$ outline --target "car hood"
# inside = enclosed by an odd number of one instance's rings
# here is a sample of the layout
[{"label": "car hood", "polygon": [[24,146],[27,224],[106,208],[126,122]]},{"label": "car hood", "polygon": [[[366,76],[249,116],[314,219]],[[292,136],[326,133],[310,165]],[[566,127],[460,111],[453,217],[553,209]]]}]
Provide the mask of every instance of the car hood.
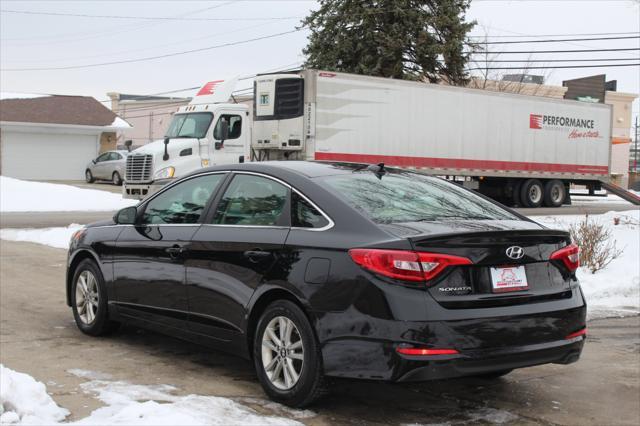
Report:
[{"label": "car hood", "polygon": [[[199,140],[195,138],[178,138],[174,139],[170,139],[168,146],[168,151],[170,156],[175,153],[177,156],[182,149],[197,147],[199,144]],[[132,151],[129,155],[145,155],[149,154],[154,155],[162,155],[164,152],[164,140],[160,139],[147,144]]]},{"label": "car hood", "polygon": [[108,220],[103,220],[87,224],[86,226],[85,224],[85,228],[92,228],[104,226],[114,225],[116,223],[112,220],[114,219],[106,219]]},{"label": "car hood", "polygon": [[537,223],[524,220],[440,220],[440,221],[406,222],[378,225],[384,230],[399,238],[410,238],[420,236],[433,236],[460,233],[491,232],[499,231],[538,230],[544,230],[545,228]]}]

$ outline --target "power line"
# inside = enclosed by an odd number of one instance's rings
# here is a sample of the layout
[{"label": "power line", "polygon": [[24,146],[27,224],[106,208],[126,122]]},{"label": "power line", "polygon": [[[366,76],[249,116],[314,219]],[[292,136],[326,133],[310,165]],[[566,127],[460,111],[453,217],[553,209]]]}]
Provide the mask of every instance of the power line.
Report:
[{"label": "power line", "polygon": [[545,50],[523,51],[501,51],[493,52],[489,51],[485,52],[469,52],[475,54],[485,54],[483,53],[492,54],[527,54],[550,53],[573,53],[596,52],[602,52],[625,51],[639,51],[640,48],[611,48],[607,49],[585,49],[563,50]]},{"label": "power line", "polygon": [[535,66],[531,67],[527,66],[523,67],[480,67],[468,68],[469,71],[478,70],[517,70],[544,69],[570,69],[587,68],[610,67],[619,67],[640,66],[640,61],[639,63],[617,64],[590,65],[559,66]]},{"label": "power line", "polygon": [[594,62],[617,61],[625,61],[634,60],[631,58],[593,58],[589,59],[553,59],[531,60],[503,60],[481,59],[475,59],[471,61],[473,62],[501,63],[546,63],[569,62]]},{"label": "power line", "polygon": [[106,19],[119,19],[142,20],[184,21],[255,21],[299,19],[304,18],[299,16],[271,17],[234,17],[228,18],[206,17],[197,17],[193,18],[183,17],[160,17],[138,16],[112,15],[98,15],[55,12],[46,12],[26,11],[2,9],[0,13],[8,13],[30,15],[60,16]]},{"label": "power line", "polygon": [[234,42],[230,42],[201,48],[147,57],[124,60],[98,63],[71,66],[53,67],[18,68],[5,68],[0,70],[5,72],[12,71],[44,71],[59,70],[80,69],[119,64],[128,63],[140,62],[164,58],[178,56],[198,52],[243,44],[261,40],[273,38],[301,31],[304,28],[296,28],[296,29],[269,35]]},{"label": "power line", "polygon": [[637,30],[633,32],[625,32],[591,33],[577,33],[555,34],[525,34],[517,33],[514,35],[502,35],[480,36],[469,36],[469,38],[510,38],[540,37],[562,37],[595,36],[610,36],[625,35],[640,34]]},{"label": "power line", "polygon": [[587,38],[558,39],[532,40],[503,41],[499,41],[475,42],[474,44],[484,45],[485,44],[513,44],[536,43],[557,43],[561,42],[582,41],[614,40],[629,39],[639,39],[640,36],[621,36],[617,37],[609,37]]}]

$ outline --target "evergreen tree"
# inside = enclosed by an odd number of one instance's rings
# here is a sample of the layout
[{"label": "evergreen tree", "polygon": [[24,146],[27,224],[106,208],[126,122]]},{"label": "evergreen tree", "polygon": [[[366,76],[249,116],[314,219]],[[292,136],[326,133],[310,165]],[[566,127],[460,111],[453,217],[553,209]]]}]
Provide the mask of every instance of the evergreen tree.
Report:
[{"label": "evergreen tree", "polygon": [[305,67],[375,76],[420,80],[426,79],[431,82],[444,81],[454,84],[460,84],[467,81],[465,66],[469,58],[465,45],[466,35],[476,22],[465,22],[465,14],[471,0],[319,0],[321,6],[301,22],[311,31],[307,47],[302,51],[306,56]]}]

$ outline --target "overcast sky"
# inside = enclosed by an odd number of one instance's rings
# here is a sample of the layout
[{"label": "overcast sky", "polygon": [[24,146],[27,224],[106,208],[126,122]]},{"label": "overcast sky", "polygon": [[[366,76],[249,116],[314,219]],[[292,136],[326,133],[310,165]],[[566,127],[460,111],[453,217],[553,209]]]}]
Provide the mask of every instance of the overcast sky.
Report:
[{"label": "overcast sky", "polygon": [[[188,1],[55,1],[0,0],[0,34],[1,38],[0,51],[0,87],[1,91],[89,95],[104,101],[107,92],[150,94],[196,86],[207,81],[297,65],[303,60],[301,51],[306,42],[306,31],[301,31],[252,42],[152,60],[76,69],[35,71],[10,71],[6,69],[65,67],[143,58],[237,42],[294,30],[300,19],[317,6],[315,1],[298,0]],[[504,36],[640,32],[640,6],[637,0],[572,1],[567,0],[473,0],[468,20],[476,19],[478,25],[471,35],[478,36],[486,33],[497,40],[520,40],[529,38],[509,38]],[[618,91],[638,93],[640,89],[640,67],[609,67],[586,69],[554,69],[548,77],[548,83],[561,85],[562,80],[602,73],[618,81]],[[639,39],[505,45],[494,45],[495,50],[548,50],[640,47]],[[640,51],[572,53],[544,55],[505,55],[499,59],[560,59],[629,58],[629,62],[640,62]],[[32,15],[13,13],[7,11],[45,12],[136,17],[179,17],[185,20],[155,20]],[[230,19],[217,21],[202,18]],[[638,100],[633,111],[638,113]],[[265,20],[261,18],[289,18]]]}]

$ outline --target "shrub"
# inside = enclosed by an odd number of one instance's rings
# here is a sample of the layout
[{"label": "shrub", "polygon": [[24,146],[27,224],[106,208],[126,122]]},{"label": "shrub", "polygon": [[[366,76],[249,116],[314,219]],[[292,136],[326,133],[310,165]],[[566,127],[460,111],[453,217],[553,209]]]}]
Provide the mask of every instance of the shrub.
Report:
[{"label": "shrub", "polygon": [[617,258],[622,254],[623,250],[616,247],[616,240],[612,239],[611,231],[606,226],[595,221],[590,220],[588,214],[583,220],[570,226],[569,231],[573,240],[580,248],[580,264],[588,269],[592,274],[604,268],[613,260]]}]

